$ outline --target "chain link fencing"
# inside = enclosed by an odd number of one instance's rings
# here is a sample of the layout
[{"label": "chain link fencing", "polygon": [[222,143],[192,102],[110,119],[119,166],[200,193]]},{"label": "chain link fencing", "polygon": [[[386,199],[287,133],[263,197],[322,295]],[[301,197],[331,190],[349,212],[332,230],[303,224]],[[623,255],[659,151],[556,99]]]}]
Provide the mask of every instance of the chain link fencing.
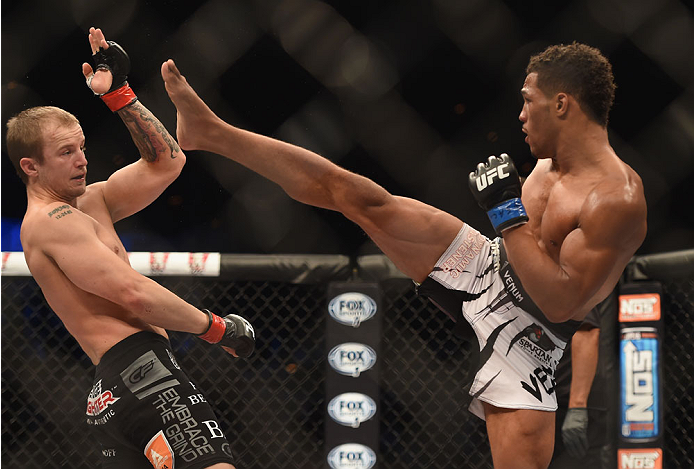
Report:
[{"label": "chain link fencing", "polygon": [[663,282],[664,294],[664,308],[665,339],[662,344],[663,362],[664,442],[665,440],[664,456],[667,467],[687,469],[694,467],[694,364],[692,350],[692,342],[694,338],[694,276],[689,278],[671,279]]},{"label": "chain link fencing", "polygon": [[[222,314],[236,312],[244,315],[256,326],[257,350],[249,360],[232,360],[225,352],[184,333],[169,334],[176,358],[214,407],[238,461],[237,468],[325,468],[324,441],[326,357],[325,334],[328,281],[350,279],[351,268],[322,268],[298,261],[296,269],[287,274],[285,265],[268,263],[248,269],[239,269],[231,277],[155,277],[157,281],[189,302]],[[379,280],[383,293],[383,334],[381,351],[379,468],[492,468],[484,423],[460,407],[471,345],[454,335],[452,320],[417,295],[411,281],[396,273],[381,272],[366,280]],[[2,465],[20,468],[57,467],[92,468],[98,460],[98,447],[85,423],[86,396],[92,385],[93,365],[47,305],[33,278],[2,276]],[[664,458],[672,468],[694,468],[692,436],[694,432],[694,366],[690,352],[694,320],[694,278],[690,275],[663,281],[665,321],[664,362],[665,441]],[[297,275],[303,269],[312,273]]]},{"label": "chain link fencing", "polygon": [[[235,453],[238,468],[325,468],[324,443],[326,352],[325,335],[328,280],[345,280],[347,274],[328,269],[303,278],[309,283],[257,280],[264,268],[239,273],[251,280],[193,277],[154,277],[158,282],[192,304],[208,308],[220,314],[241,313],[253,323],[257,336],[257,350],[249,360],[234,360],[221,350],[184,333],[169,333],[174,354],[192,381],[205,393],[216,412]],[[412,282],[401,277],[383,281],[385,315],[382,353],[380,443],[378,468],[408,468],[414,466],[488,468],[492,465],[483,422],[460,407],[468,346],[455,337],[450,319],[416,294]],[[96,466],[99,448],[85,423],[86,397],[92,385],[93,365],[48,306],[32,277],[2,277],[2,465],[20,468],[56,467],[89,468]],[[280,267],[264,271],[267,278],[290,277]]]}]

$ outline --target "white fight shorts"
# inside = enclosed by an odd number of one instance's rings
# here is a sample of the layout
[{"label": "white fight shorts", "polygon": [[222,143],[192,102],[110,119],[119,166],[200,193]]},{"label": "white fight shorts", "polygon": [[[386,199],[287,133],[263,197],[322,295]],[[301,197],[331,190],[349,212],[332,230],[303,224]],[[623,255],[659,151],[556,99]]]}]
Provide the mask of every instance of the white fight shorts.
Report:
[{"label": "white fight shorts", "polygon": [[[483,401],[501,408],[555,411],[557,407],[555,388],[555,369],[571,336],[580,323],[574,321],[558,324],[551,323],[531,301],[505,259],[500,239],[490,240],[471,227],[465,224],[449,247],[439,259],[429,277],[419,286],[418,293],[428,297],[455,320],[466,320],[472,327],[479,343],[479,361],[469,391],[471,398],[469,409],[474,415],[484,419]],[[532,314],[518,305],[523,304]]]}]

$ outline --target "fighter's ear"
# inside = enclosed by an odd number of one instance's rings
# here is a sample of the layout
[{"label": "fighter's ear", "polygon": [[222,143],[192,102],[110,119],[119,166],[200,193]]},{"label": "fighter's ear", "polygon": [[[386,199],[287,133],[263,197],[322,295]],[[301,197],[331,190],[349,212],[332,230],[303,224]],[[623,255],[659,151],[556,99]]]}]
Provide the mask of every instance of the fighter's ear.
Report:
[{"label": "fighter's ear", "polygon": [[555,111],[557,116],[561,118],[565,116],[568,111],[569,105],[569,96],[565,93],[558,93],[555,97]]},{"label": "fighter's ear", "polygon": [[22,170],[26,174],[30,177],[38,175],[38,170],[36,160],[32,158],[25,157],[20,159],[20,166]]}]

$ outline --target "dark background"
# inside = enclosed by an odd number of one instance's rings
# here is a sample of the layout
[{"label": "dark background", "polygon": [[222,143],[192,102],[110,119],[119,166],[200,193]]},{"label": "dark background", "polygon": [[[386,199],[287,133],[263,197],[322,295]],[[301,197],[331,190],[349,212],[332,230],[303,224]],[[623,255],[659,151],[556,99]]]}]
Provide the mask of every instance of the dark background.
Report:
[{"label": "dark background", "polygon": [[[349,169],[372,178],[394,194],[416,198],[454,214],[489,235],[494,234],[484,212],[476,206],[467,188],[467,173],[490,154],[510,153],[523,175],[534,167],[517,118],[521,108],[520,91],[528,58],[553,43],[579,41],[598,47],[612,62],[618,88],[609,126],[610,140],[617,153],[643,177],[649,211],[648,235],[638,255],[683,249],[694,246],[694,210],[690,207],[694,158],[694,2],[690,0],[582,0],[545,2],[529,0],[335,1],[297,0],[121,1],[2,1],[2,121],[31,105],[57,105],[77,115],[87,138],[90,183],[99,180],[140,157],[124,126],[84,84],[80,64],[91,57],[86,33],[91,25],[103,28],[107,39],[119,42],[129,52],[133,66],[129,81],[138,97],[174,133],[176,111],[166,96],[159,72],[162,61],[173,57],[194,88],[221,117],[235,125],[306,147]],[[340,215],[294,202],[276,186],[218,155],[187,151],[187,165],[178,180],[150,207],[117,225],[127,249],[135,251],[217,251],[229,253],[318,253],[365,254],[376,250],[360,229]],[[2,186],[2,250],[21,250],[16,233],[27,202],[24,188],[6,156],[3,131]]]}]

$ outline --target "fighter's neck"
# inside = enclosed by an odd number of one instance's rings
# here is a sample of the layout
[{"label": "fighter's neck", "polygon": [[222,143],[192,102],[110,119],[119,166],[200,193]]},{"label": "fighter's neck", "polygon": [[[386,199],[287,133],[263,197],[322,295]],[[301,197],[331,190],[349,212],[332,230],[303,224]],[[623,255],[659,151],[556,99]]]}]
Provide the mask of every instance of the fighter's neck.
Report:
[{"label": "fighter's neck", "polygon": [[27,202],[29,206],[47,205],[58,202],[76,206],[77,199],[63,196],[53,191],[32,185],[27,187]]},{"label": "fighter's neck", "polygon": [[560,173],[575,173],[583,170],[592,168],[601,163],[606,158],[614,156],[614,151],[610,145],[606,129],[600,126],[594,125],[582,129],[578,129],[562,133],[559,138],[555,154],[552,158],[552,169]]}]

